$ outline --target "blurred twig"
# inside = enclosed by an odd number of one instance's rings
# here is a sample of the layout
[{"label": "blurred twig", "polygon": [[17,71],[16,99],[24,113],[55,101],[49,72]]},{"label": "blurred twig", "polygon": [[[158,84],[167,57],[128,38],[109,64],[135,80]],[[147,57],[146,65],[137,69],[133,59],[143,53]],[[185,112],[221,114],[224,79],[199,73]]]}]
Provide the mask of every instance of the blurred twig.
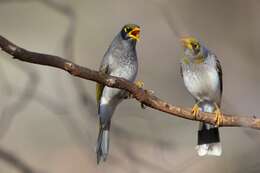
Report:
[{"label": "blurred twig", "polygon": [[[25,68],[20,65],[19,68],[28,73],[29,77],[29,81],[25,85],[25,89],[18,98],[9,103],[4,107],[2,111],[2,115],[0,118],[0,138],[2,138],[5,134],[9,128],[16,114],[26,107],[26,106],[33,97],[34,96],[36,101],[48,109],[56,115],[62,115],[58,116],[61,120],[68,128],[69,132],[75,136],[81,141],[83,140],[85,144],[87,140],[84,140],[87,136],[83,133],[75,119],[71,114],[70,110],[68,106],[63,104],[60,104],[61,100],[58,103],[52,99],[40,94],[34,95],[39,82],[40,77],[37,72],[37,71],[29,68]],[[70,45],[67,43],[74,37],[69,33],[73,33],[75,29],[74,28],[75,23],[74,22],[75,15],[71,8],[68,7],[59,1],[55,0],[0,0],[0,3],[23,2],[21,3],[30,2],[38,2],[43,3],[48,6],[63,13],[68,16],[71,22],[64,41],[64,48],[72,54],[73,50],[72,44]],[[15,64],[18,65],[20,64]]]},{"label": "blurred twig", "polygon": [[[32,99],[34,94],[35,94],[39,81],[39,76],[37,71],[33,69],[20,64],[14,64],[23,71],[28,74],[28,81],[25,85],[25,87],[20,96],[13,101],[7,103],[3,108],[1,112],[0,123],[0,138],[4,137],[12,122],[12,121],[17,114],[19,112],[23,110],[28,104]],[[15,0],[5,1],[7,0],[0,0],[0,3],[15,2],[17,2]],[[9,81],[5,80],[6,84],[10,91],[11,93],[11,87],[8,86],[8,82]]]},{"label": "blurred twig", "polygon": [[[16,100],[11,103],[8,103],[7,106],[4,107],[1,113],[0,122],[0,138],[2,138],[5,134],[11,124],[12,121],[16,114],[26,107],[28,104],[32,99],[36,91],[38,83],[38,77],[37,73],[33,70],[27,67],[26,73],[28,73],[29,79],[28,77],[29,80],[25,86],[25,88],[21,94]],[[22,70],[26,69],[23,66]]]},{"label": "blurred twig", "polygon": [[[77,21],[77,17],[74,9],[73,8],[62,1],[58,0],[40,0],[40,2],[42,2],[47,6],[51,8],[57,12],[67,17],[69,24],[63,39],[63,53],[67,60],[75,61],[74,55],[75,47],[75,40]],[[73,86],[74,85],[78,100],[79,100],[80,110],[84,110],[84,117],[83,115],[84,120],[88,121],[90,120],[86,118],[87,113],[92,116],[97,114],[96,113],[96,106],[95,102],[88,93],[84,86],[84,82],[75,78],[71,78],[72,82]],[[67,119],[64,117],[65,115],[69,121],[67,123],[71,122],[71,126],[77,127],[75,118],[74,116],[70,116],[70,114],[63,115],[63,120]],[[81,138],[83,139],[90,139],[90,135],[89,134],[85,134],[85,136]]]},{"label": "blurred twig", "polygon": [[9,96],[11,95],[13,91],[12,89],[13,89],[9,81],[7,75],[6,77],[6,73],[3,67],[2,66],[1,62],[0,64],[0,69],[1,79],[3,82],[4,87],[3,88],[4,93],[8,96]]},{"label": "blurred twig", "polygon": [[[77,19],[75,12],[75,10],[71,7],[65,4],[64,2],[51,0],[40,0],[44,3],[51,8],[59,12],[68,18],[69,24],[68,28],[64,37],[63,45],[64,55],[66,58],[72,61],[75,61],[74,54],[75,47],[74,49],[75,42],[74,44],[75,39]],[[83,109],[84,109],[92,115],[96,115],[96,106],[95,102],[91,97],[86,90],[82,81],[77,79],[73,78],[73,82],[72,82],[74,86]]]},{"label": "blurred twig", "polygon": [[176,11],[176,6],[172,3],[175,1],[168,0],[160,1],[160,3],[154,0],[155,3],[157,3],[162,15],[164,18],[169,27],[173,33],[177,38],[179,38],[186,35],[189,35],[190,33],[187,29],[187,27],[184,27],[181,18],[181,16],[175,16],[179,13],[177,12]]},{"label": "blurred twig", "polygon": [[0,159],[4,161],[10,165],[14,167],[18,170],[23,173],[36,173],[39,171],[36,171],[33,169],[22,160],[16,156],[12,153],[2,148],[0,148]]},{"label": "blurred twig", "polygon": [[[139,88],[134,84],[124,79],[107,75],[87,68],[76,64],[72,62],[57,56],[38,53],[29,51],[19,47],[0,35],[0,46],[2,50],[10,55],[14,58],[23,61],[31,63],[49,66],[58,68],[66,71],[75,76],[88,80],[94,81],[110,87],[122,89],[126,90],[132,94],[134,98],[143,104],[147,106],[168,114],[179,117],[191,120],[214,124],[216,124],[215,115],[211,113],[200,112],[198,116],[194,117],[191,112],[191,109],[183,108],[176,106],[170,104],[160,99],[153,94],[146,90]],[[239,127],[247,127],[256,129],[260,129],[260,119],[253,116],[224,115],[222,121],[220,122],[220,126]]]},{"label": "blurred twig", "polygon": [[70,134],[73,138],[77,139],[76,143],[77,142],[79,142],[80,146],[83,142],[83,144],[90,144],[88,143],[90,142],[85,139],[89,137],[83,132],[83,131],[80,127],[77,122],[74,118],[70,113],[68,109],[64,108],[64,105],[62,105],[52,99],[51,99],[47,96],[43,94],[38,94],[35,96],[35,100],[43,106],[50,111],[59,118],[66,128]]}]

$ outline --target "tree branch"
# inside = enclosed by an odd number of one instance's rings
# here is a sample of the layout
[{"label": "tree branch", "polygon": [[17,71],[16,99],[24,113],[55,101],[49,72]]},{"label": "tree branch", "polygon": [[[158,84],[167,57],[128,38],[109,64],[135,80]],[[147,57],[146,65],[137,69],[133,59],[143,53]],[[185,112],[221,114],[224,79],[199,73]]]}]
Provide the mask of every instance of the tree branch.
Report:
[{"label": "tree branch", "polygon": [[[175,116],[191,120],[197,121],[201,121],[206,123],[215,124],[215,114],[200,112],[196,119],[191,113],[191,109],[183,108],[176,106],[170,104],[162,100],[146,90],[138,88],[136,85],[124,79],[107,75],[76,64],[72,62],[57,56],[38,53],[29,51],[18,46],[12,43],[8,40],[1,36],[0,37],[0,46],[2,50],[9,54],[13,56],[14,59],[19,59],[19,60],[31,63],[49,66],[58,68],[66,71],[75,76],[88,80],[94,81],[110,87],[124,89],[131,93],[136,100],[147,106],[169,114]],[[253,116],[245,116],[229,115],[225,114],[223,117],[223,120],[220,124],[220,126],[237,127],[247,127],[256,129],[260,129],[260,119]]]}]

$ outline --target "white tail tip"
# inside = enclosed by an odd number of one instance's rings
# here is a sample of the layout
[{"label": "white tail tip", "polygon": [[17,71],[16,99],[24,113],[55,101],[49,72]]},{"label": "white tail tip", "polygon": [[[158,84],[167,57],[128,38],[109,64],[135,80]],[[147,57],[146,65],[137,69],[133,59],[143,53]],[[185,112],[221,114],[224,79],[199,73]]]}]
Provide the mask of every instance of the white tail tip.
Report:
[{"label": "white tail tip", "polygon": [[222,148],[221,143],[210,143],[212,144],[207,144],[197,145],[196,149],[198,153],[199,156],[211,155],[216,156],[221,156],[222,152]]}]

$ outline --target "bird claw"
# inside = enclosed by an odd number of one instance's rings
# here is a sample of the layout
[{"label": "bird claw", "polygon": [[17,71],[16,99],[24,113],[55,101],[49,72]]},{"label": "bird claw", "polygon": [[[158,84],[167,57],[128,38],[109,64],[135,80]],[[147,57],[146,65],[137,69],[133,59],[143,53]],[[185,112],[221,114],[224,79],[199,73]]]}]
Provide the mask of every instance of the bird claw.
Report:
[{"label": "bird claw", "polygon": [[146,109],[146,104],[145,106],[142,102],[141,104],[141,108],[144,109]]},{"label": "bird claw", "polygon": [[154,95],[155,91],[153,90],[147,90],[145,91],[151,95]]},{"label": "bird claw", "polygon": [[[140,89],[144,87],[144,82],[140,80],[135,81],[134,83],[137,87],[138,88]],[[133,96],[130,92],[126,97],[125,99],[132,99],[133,97]],[[144,90],[150,94],[153,94],[155,92],[152,90]],[[141,107],[142,109],[146,109],[146,106],[142,103],[141,102]]]},{"label": "bird claw", "polygon": [[137,87],[141,89],[142,88],[144,87],[144,82],[140,80],[138,80],[134,82]]},{"label": "bird claw", "polygon": [[192,114],[196,120],[196,118],[199,114],[200,110],[200,109],[197,103],[193,106],[192,110]]},{"label": "bird claw", "polygon": [[132,94],[128,92],[126,95],[126,96],[123,97],[123,99],[132,99],[133,98]]},{"label": "bird claw", "polygon": [[[144,82],[140,80],[135,81],[134,83],[137,87],[138,88],[140,89],[144,87]],[[126,99],[130,99],[134,98],[132,94],[131,93],[127,93],[129,94],[125,97],[123,98]],[[141,106],[142,108],[145,106]]]},{"label": "bird claw", "polygon": [[218,127],[223,121],[223,115],[219,108],[217,106],[215,113],[214,111],[215,115],[215,126]]},{"label": "bird claw", "polygon": [[[140,80],[136,80],[138,81],[135,81],[135,86],[136,84],[137,88],[142,89],[144,86],[144,82]],[[142,103],[141,102],[141,107],[142,109],[146,109],[146,106]],[[146,91],[150,93],[150,90],[148,90]]]}]

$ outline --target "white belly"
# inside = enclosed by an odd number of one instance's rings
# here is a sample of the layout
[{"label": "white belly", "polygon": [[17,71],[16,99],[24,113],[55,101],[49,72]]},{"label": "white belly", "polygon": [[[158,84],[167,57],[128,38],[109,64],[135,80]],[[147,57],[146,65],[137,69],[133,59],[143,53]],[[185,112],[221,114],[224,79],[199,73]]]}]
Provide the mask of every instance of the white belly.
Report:
[{"label": "white belly", "polygon": [[218,101],[218,100],[220,96],[220,92],[219,79],[218,74],[216,70],[212,68],[205,67],[202,67],[207,69],[201,70],[203,69],[197,70],[196,69],[196,73],[190,70],[186,70],[183,72],[183,76],[185,85],[188,90],[196,99],[201,101],[205,100],[212,101]]}]

